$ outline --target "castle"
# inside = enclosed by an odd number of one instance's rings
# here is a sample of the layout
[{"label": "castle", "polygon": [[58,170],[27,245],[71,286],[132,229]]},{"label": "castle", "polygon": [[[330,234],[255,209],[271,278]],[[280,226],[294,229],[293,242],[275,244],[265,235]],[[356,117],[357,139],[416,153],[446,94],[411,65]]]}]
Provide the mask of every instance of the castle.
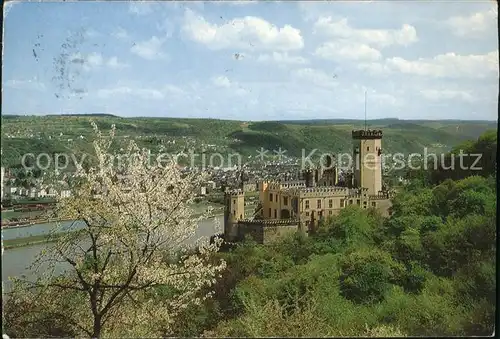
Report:
[{"label": "castle", "polygon": [[382,163],[381,159],[382,149],[382,130],[353,130],[352,135],[353,143],[352,158],[355,162],[352,169],[346,176],[342,182],[339,181],[339,169],[334,163],[331,156],[326,156],[326,164],[317,168],[302,170],[300,180],[293,181],[271,182],[266,181],[259,183],[259,205],[252,218],[245,218],[245,200],[244,191],[240,189],[227,191],[225,195],[224,235],[225,241],[232,242],[243,239],[246,235],[250,235],[257,241],[261,243],[268,242],[284,234],[299,231],[306,233],[313,233],[322,219],[338,214],[341,209],[349,205],[357,205],[363,208],[376,208],[382,215],[386,216],[390,215],[391,199],[389,192],[382,187]]}]

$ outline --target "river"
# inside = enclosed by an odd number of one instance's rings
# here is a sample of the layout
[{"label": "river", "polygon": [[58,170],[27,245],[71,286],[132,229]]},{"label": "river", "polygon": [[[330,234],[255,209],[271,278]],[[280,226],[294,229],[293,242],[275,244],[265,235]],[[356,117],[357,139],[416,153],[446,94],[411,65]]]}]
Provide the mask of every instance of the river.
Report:
[{"label": "river", "polygon": [[[50,246],[50,244],[34,244],[34,245],[5,249],[2,258],[2,280],[4,287],[4,292],[9,291],[11,283],[7,277],[20,277],[24,275],[27,279],[34,279],[34,274],[28,269],[36,257],[46,246]],[[55,225],[50,223],[45,224],[38,224],[14,228],[2,229],[2,234],[3,240],[7,240],[32,236],[47,234],[52,230]],[[215,227],[215,223],[213,219],[200,221],[198,228],[194,237],[192,238],[193,242],[202,237],[210,237],[217,233],[221,233],[222,229],[217,231]],[[84,227],[83,223],[75,223],[67,221],[62,223],[61,231],[67,230],[73,223],[72,229],[76,229]],[[220,227],[223,227],[223,216],[216,216],[220,222]],[[56,268],[60,272],[66,268],[62,265]]]}]

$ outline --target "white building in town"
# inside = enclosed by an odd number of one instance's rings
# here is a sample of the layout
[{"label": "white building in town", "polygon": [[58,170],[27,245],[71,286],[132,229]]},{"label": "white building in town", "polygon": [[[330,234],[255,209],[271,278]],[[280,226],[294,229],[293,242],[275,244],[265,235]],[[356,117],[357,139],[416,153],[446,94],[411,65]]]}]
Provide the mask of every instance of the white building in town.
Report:
[{"label": "white building in town", "polygon": [[3,200],[4,196],[4,180],[5,168],[3,167],[1,167],[1,180],[0,178],[1,184],[1,192],[0,199]]}]

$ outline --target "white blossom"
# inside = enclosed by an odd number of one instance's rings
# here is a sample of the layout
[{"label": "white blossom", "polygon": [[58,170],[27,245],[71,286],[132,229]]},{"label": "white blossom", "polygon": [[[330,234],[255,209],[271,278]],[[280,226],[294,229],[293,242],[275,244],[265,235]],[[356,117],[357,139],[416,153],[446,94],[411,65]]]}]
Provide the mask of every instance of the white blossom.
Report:
[{"label": "white blossom", "polygon": [[[100,335],[125,336],[159,336],[157,325],[161,323],[163,330],[167,329],[181,310],[192,304],[198,305],[212,294],[204,290],[214,284],[226,264],[222,261],[214,264],[209,260],[219,248],[222,240],[218,239],[212,243],[199,240],[197,253],[189,252],[186,243],[193,243],[198,222],[209,215],[202,215],[196,219],[190,205],[195,191],[205,178],[199,174],[182,175],[175,163],[150,164],[147,151],[139,148],[132,140],[123,148],[126,161],[115,163],[116,156],[112,150],[115,140],[116,129],[113,125],[109,135],[105,135],[92,123],[97,138],[93,143],[96,165],[86,171],[80,166],[78,172],[85,175],[82,183],[74,189],[71,196],[58,199],[57,210],[60,218],[83,221],[86,225],[81,231],[68,232],[57,239],[51,249],[40,254],[34,268],[40,268],[43,263],[50,263],[52,268],[63,260],[72,267],[69,277],[54,282],[51,269],[46,268],[37,284],[44,287],[51,302],[57,305],[57,290],[63,288],[82,294],[84,302],[75,306],[79,309],[68,311],[68,317],[72,317],[83,335],[94,334],[94,322],[101,321]],[[176,291],[171,297],[163,299],[157,296],[158,287],[168,287]],[[180,261],[171,260],[176,252],[185,249]],[[100,297],[93,299],[89,296],[94,294]]]}]

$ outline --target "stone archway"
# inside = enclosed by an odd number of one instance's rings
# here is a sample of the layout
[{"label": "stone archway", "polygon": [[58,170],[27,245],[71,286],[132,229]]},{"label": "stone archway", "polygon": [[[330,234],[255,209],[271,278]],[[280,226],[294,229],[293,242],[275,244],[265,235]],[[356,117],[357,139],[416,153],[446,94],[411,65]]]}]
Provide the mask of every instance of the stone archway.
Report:
[{"label": "stone archway", "polygon": [[287,209],[282,209],[280,213],[281,217],[281,219],[290,219],[291,215],[290,217],[290,211]]}]

